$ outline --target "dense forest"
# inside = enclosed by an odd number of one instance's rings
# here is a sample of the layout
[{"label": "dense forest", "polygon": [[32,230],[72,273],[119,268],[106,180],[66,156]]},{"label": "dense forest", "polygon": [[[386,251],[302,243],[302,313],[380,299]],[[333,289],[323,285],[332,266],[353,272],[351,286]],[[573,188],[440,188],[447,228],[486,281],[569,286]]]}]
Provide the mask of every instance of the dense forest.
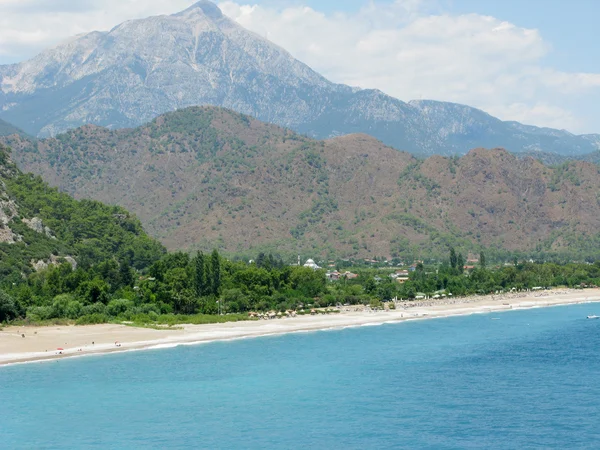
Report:
[{"label": "dense forest", "polygon": [[342,277],[335,281],[327,281],[325,270],[283,264],[281,260],[261,254],[254,262],[233,261],[223,258],[216,250],[209,254],[199,253],[193,257],[181,252],[165,254],[144,270],[139,271],[124,260],[110,258],[88,267],[76,268],[66,262],[32,274],[13,284],[3,283],[0,293],[0,321],[22,318],[34,323],[57,319],[68,319],[80,324],[116,321],[129,321],[139,324],[197,323],[246,319],[249,311],[280,311],[332,307],[342,304],[362,304],[380,308],[382,302],[394,299],[410,301],[421,296],[447,295],[462,296],[472,294],[556,286],[586,287],[600,284],[600,263],[566,264],[519,262],[506,266],[489,268],[482,264],[465,272],[459,255],[440,266],[428,266],[418,263],[403,284],[389,277],[395,269],[362,269],[356,271],[357,278]]},{"label": "dense forest", "polygon": [[[78,324],[128,321],[138,324],[198,323],[247,319],[249,311],[279,311],[334,307],[340,304],[363,304],[376,307],[392,299],[410,300],[425,296],[462,295],[555,286],[585,287],[600,284],[600,262],[559,264],[547,262],[521,262],[516,259],[508,265],[487,266],[483,252],[476,267],[465,268],[465,258],[451,247],[445,261],[413,263],[402,284],[391,277],[399,268],[381,264],[380,268],[353,265],[351,261],[339,261],[330,267],[344,273],[336,281],[328,281],[325,270],[293,265],[283,261],[280,257],[262,253],[251,262],[222,255],[216,249],[211,253],[166,252],[163,246],[145,233],[138,219],[122,208],[88,200],[77,201],[45,183],[38,177],[20,172],[10,160],[8,149],[0,149],[0,202],[2,217],[0,240],[0,322],[20,320],[30,323],[47,323],[51,321],[70,321]],[[35,218],[40,227],[31,226]]]}]

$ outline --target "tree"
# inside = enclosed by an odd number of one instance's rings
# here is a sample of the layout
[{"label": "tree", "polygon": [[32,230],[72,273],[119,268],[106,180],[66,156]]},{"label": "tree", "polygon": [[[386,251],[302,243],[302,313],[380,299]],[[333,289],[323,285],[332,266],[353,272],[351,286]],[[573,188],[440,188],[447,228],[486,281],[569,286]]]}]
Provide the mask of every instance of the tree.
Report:
[{"label": "tree", "polygon": [[260,268],[266,267],[265,266],[266,257],[265,253],[261,252],[260,252],[255,261],[256,266]]},{"label": "tree", "polygon": [[129,264],[125,260],[120,264],[119,271],[119,284],[123,287],[132,286],[134,282],[134,274],[132,269]]},{"label": "tree", "polygon": [[486,268],[486,261],[484,251],[480,252],[480,256],[479,260],[481,268],[484,269]]},{"label": "tree", "polygon": [[381,300],[391,300],[396,294],[396,286],[391,282],[382,282],[378,288],[377,290],[377,294]]},{"label": "tree", "polygon": [[465,263],[465,259],[463,255],[460,253],[458,253],[456,258],[457,260],[457,264],[456,271],[457,269],[457,274],[462,274],[464,270]]},{"label": "tree", "polygon": [[301,292],[307,297],[315,297],[321,294],[325,290],[326,282],[325,274],[323,270],[315,270],[305,267],[294,267],[291,278],[292,287]]},{"label": "tree", "polygon": [[14,301],[12,297],[4,291],[0,290],[0,323],[8,321],[16,318],[17,314],[17,309]]},{"label": "tree", "polygon": [[186,270],[182,268],[174,268],[168,270],[165,275],[165,282],[171,294],[171,298],[175,298],[176,295],[181,293],[189,288],[189,284],[190,280]]},{"label": "tree", "polygon": [[455,250],[452,246],[450,249],[450,265],[454,272],[456,272],[457,264],[457,255]]},{"label": "tree", "polygon": [[99,278],[92,279],[94,280],[84,282],[78,287],[77,292],[79,298],[83,301],[85,305],[93,304],[100,302],[106,305],[110,300],[109,287],[105,281]]},{"label": "tree", "polygon": [[221,286],[221,272],[220,257],[218,252],[215,248],[211,255],[211,294],[218,298],[220,292]]},{"label": "tree", "polygon": [[197,297],[201,297],[206,295],[207,287],[207,282],[206,263],[204,254],[202,252],[198,252],[198,253],[194,259],[194,290]]},{"label": "tree", "polygon": [[364,289],[367,294],[371,294],[375,292],[377,288],[377,286],[373,278],[371,277],[367,279],[367,280],[364,284]]}]

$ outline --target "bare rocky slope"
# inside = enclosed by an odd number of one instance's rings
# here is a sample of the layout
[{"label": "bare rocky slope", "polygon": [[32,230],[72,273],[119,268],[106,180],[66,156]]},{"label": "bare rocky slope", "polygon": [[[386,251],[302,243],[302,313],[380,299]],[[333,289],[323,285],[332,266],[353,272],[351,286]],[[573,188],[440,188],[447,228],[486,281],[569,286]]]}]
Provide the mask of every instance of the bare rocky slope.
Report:
[{"label": "bare rocky slope", "polygon": [[600,148],[600,135],[577,136],[565,131],[527,126],[514,122],[504,122],[474,108],[450,103],[430,101],[413,101],[406,103],[376,90],[363,90],[330,82],[293,57],[283,49],[247,30],[228,18],[211,2],[203,0],[178,14],[128,21],[107,32],[95,32],[76,37],[25,62],[0,67],[0,117],[33,135],[52,136],[87,123],[116,128],[139,126],[166,112],[193,105],[212,105],[226,107],[316,138],[328,138],[351,133],[367,133],[393,147],[419,155],[462,154],[475,147],[503,147],[513,152],[540,151],[571,156],[590,153]]},{"label": "bare rocky slope", "polygon": [[568,253],[582,257],[600,252],[600,185],[599,166],[585,162],[570,162],[551,168],[531,158],[519,159],[505,150],[474,149],[461,158],[434,156],[424,161],[394,149],[367,135],[359,134],[318,141],[231,111],[212,107],[194,107],[161,116],[148,124],[134,129],[111,130],[90,124],[53,138],[34,141],[18,136],[3,139],[14,148],[14,158],[22,169],[33,172],[77,198],[91,198],[120,205],[136,213],[149,232],[171,249],[212,249],[214,245],[227,252],[251,254],[259,250],[272,250],[281,253],[357,257],[389,256],[412,257],[445,255],[449,244],[471,252],[483,248],[534,253]]}]

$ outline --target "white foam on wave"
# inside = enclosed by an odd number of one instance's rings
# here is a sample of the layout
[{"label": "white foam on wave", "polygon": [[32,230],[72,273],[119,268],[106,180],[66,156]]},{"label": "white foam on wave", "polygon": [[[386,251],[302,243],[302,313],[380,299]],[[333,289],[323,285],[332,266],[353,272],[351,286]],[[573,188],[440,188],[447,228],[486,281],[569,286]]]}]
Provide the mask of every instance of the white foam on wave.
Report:
[{"label": "white foam on wave", "polygon": [[[161,344],[157,344],[148,346],[143,348],[145,350],[152,350],[163,349],[174,348],[184,344],[186,343],[163,343]],[[131,349],[134,350],[136,349]]]}]

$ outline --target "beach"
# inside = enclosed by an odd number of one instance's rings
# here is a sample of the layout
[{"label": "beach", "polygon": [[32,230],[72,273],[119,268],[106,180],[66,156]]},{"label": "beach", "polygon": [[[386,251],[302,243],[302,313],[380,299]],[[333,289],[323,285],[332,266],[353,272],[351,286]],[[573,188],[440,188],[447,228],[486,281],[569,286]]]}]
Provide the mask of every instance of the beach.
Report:
[{"label": "beach", "polygon": [[[310,315],[268,320],[258,320],[202,325],[180,325],[172,328],[158,329],[133,327],[123,324],[110,324],[79,326],[51,326],[43,327],[21,326],[10,326],[0,330],[0,365],[35,362],[127,351],[170,347],[298,332],[304,332],[396,322],[482,313],[501,312],[518,309],[600,302],[600,289],[570,290],[566,288],[540,291],[398,303],[398,308],[388,311],[373,311],[367,308],[350,306],[342,307],[339,313]],[[591,305],[588,314],[600,314],[600,305]]]}]

